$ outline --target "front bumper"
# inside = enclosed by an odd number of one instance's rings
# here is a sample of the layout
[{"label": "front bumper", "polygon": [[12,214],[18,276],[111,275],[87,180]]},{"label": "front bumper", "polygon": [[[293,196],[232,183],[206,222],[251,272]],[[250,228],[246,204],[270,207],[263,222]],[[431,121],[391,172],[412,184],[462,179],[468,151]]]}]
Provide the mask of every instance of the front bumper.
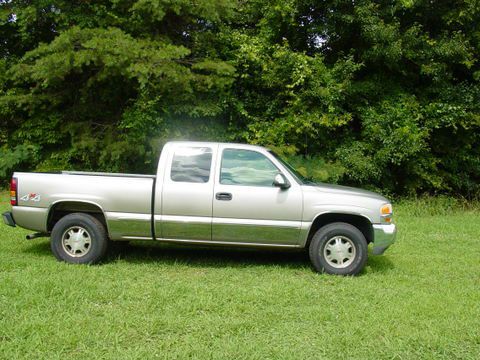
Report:
[{"label": "front bumper", "polygon": [[380,255],[384,253],[390,245],[391,245],[395,242],[397,230],[395,224],[374,224],[373,226],[374,232],[374,236],[373,247],[372,251],[374,255]]},{"label": "front bumper", "polygon": [[2,214],[3,219],[5,224],[9,226],[15,227],[16,225],[11,212],[6,212]]}]

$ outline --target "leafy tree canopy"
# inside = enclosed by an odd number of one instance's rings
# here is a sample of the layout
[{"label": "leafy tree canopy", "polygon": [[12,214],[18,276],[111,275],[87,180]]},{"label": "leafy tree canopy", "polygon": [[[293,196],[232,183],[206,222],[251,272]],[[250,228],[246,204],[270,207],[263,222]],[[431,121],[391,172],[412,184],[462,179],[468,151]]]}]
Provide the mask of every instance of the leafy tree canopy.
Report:
[{"label": "leafy tree canopy", "polygon": [[171,139],[238,141],[267,145],[284,155],[306,175],[318,181],[330,181],[378,189],[388,194],[445,193],[474,197],[480,192],[480,69],[478,56],[480,48],[480,0],[447,0],[443,1],[411,0],[383,1],[361,0],[285,0],[281,1],[195,0],[71,0],[2,0],[0,6],[0,179],[7,179],[13,170],[55,170],[72,168],[88,170],[152,172],[162,144]]}]

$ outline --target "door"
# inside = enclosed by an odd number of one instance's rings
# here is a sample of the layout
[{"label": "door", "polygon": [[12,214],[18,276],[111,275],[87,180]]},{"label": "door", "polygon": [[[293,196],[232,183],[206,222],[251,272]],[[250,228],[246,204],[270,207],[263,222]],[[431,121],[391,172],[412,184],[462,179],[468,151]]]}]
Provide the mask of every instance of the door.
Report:
[{"label": "door", "polygon": [[166,239],[199,240],[211,241],[211,225],[213,190],[213,181],[212,170],[215,152],[212,146],[193,146],[179,145],[172,149],[163,180],[161,204],[162,208],[160,220],[161,224],[161,238]]},{"label": "door", "polygon": [[[230,148],[226,145],[219,148],[220,163],[217,169],[217,175],[215,181],[213,205],[212,240],[220,242],[241,243],[254,243],[260,245],[294,245],[298,243],[301,225],[302,207],[302,193],[300,185],[285,171],[281,169],[281,165],[267,152],[237,148]],[[275,176],[280,173],[284,174],[291,183],[291,187],[287,189],[282,189],[273,185]]]}]

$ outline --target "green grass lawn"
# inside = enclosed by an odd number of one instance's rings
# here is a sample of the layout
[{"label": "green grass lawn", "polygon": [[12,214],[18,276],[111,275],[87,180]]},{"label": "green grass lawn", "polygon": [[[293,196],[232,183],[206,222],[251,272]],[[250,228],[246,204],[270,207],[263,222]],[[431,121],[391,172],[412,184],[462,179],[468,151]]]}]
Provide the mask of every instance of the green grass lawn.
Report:
[{"label": "green grass lawn", "polygon": [[[57,262],[51,254],[48,239],[24,240],[27,231],[0,225],[0,358],[59,358],[117,359],[121,358],[296,359],[396,359],[439,358],[478,359],[480,355],[480,211],[440,208],[426,204],[405,203],[397,207],[396,221],[399,229],[397,243],[383,256],[371,256],[364,272],[359,277],[338,277],[313,273],[305,253],[291,253],[164,247],[140,243],[110,257],[102,266],[79,266]],[[0,211],[8,209],[6,193],[2,193]]]}]

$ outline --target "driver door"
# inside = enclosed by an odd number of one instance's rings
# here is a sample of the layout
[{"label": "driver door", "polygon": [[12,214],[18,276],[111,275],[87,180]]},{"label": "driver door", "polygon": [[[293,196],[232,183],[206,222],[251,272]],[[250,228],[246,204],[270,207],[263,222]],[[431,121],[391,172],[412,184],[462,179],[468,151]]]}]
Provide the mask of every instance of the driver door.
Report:
[{"label": "driver door", "polygon": [[278,246],[295,246],[298,242],[300,233],[302,212],[302,193],[300,185],[290,178],[291,187],[287,189],[282,189],[273,185],[274,179],[277,174],[282,172],[271,155],[254,150],[231,147],[227,144],[219,148],[220,161],[217,167],[213,200],[212,241]]}]

